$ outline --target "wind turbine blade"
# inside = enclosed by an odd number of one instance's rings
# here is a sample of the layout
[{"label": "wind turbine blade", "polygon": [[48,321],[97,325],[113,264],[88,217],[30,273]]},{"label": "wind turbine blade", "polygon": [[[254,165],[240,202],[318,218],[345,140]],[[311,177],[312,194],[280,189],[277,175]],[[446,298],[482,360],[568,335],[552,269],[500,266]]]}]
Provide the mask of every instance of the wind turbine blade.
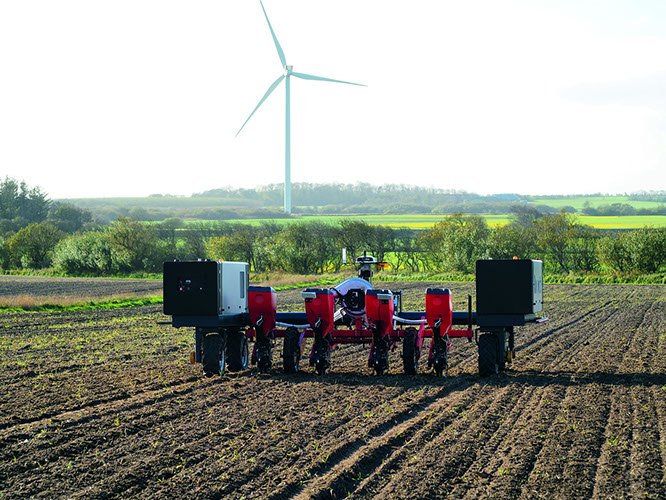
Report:
[{"label": "wind turbine blade", "polygon": [[243,124],[237,133],[236,138],[250,119],[260,106],[275,89],[285,77],[285,75],[281,75],[269,88],[264,95],[247,119]]},{"label": "wind turbine blade", "polygon": [[270,30],[277,50],[280,59],[282,64],[283,68],[286,68],[286,61],[285,56],[281,47],[274,32],[263,5],[263,2],[260,0],[260,3],[268,24]]},{"label": "wind turbine blade", "polygon": [[290,75],[303,79],[310,80],[325,81],[339,83],[354,85],[361,86],[366,86],[368,85],[356,83],[338,80],[327,78],[306,74],[294,72],[290,72]]}]

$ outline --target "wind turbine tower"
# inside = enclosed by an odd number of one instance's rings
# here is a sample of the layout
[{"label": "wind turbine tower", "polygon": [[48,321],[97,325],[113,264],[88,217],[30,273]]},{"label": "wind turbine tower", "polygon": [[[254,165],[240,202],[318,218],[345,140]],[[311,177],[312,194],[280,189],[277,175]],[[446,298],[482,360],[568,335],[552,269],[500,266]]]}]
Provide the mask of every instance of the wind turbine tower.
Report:
[{"label": "wind turbine tower", "polygon": [[283,68],[283,74],[271,85],[247,119],[236,134],[238,136],[249,120],[273,91],[278,87],[282,80],[285,80],[286,95],[285,116],[285,177],[284,200],[284,211],[289,214],[291,213],[291,159],[290,116],[290,77],[295,77],[307,80],[314,80],[347,84],[351,85],[366,86],[366,85],[321,77],[302,73],[293,72],[293,66],[287,65],[285,56],[266,13],[262,0],[259,0],[273,39]]}]

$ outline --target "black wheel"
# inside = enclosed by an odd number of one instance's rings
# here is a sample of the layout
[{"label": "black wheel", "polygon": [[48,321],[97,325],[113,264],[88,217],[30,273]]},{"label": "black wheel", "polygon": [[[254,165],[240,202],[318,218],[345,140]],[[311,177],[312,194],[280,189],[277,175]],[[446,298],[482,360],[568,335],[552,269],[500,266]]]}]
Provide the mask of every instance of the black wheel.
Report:
[{"label": "black wheel", "polygon": [[283,365],[285,373],[290,374],[297,372],[300,359],[300,347],[299,345],[300,335],[297,329],[293,327],[289,327],[285,332],[283,344]]},{"label": "black wheel", "polygon": [[498,361],[498,340],[496,334],[492,333],[484,333],[479,336],[478,341],[478,346],[479,356],[478,360],[480,376],[486,376],[498,373],[499,369]]},{"label": "black wheel", "polygon": [[438,359],[434,361],[433,366],[435,373],[437,377],[442,377],[447,369],[448,369],[447,360],[445,359]]},{"label": "black wheel", "polygon": [[383,359],[379,359],[375,364],[374,369],[376,375],[380,376],[388,372],[388,361]]},{"label": "black wheel", "polygon": [[258,359],[257,364],[258,370],[262,373],[268,373],[268,372],[272,365],[272,361],[271,350],[267,349]]},{"label": "black wheel", "polygon": [[202,363],[205,376],[221,375],[225,373],[226,346],[226,333],[222,332],[211,332],[202,335]]},{"label": "black wheel", "polygon": [[448,338],[437,337],[433,339],[434,344],[432,366],[437,377],[441,377],[447,373],[448,367]]},{"label": "black wheel", "polygon": [[234,372],[247,369],[249,365],[249,349],[248,340],[244,333],[244,332],[236,330],[228,333],[227,336],[227,341],[226,352],[228,368],[230,372]]},{"label": "black wheel", "polygon": [[381,347],[375,348],[375,351],[373,355],[373,369],[376,375],[382,375],[388,372],[389,367],[388,352],[383,346]]},{"label": "black wheel", "polygon": [[256,344],[256,361],[258,369],[260,373],[267,373],[272,365],[272,341],[268,338],[263,335],[261,339],[257,339]]},{"label": "black wheel", "polygon": [[328,369],[329,365],[328,361],[325,357],[321,357],[315,364],[315,369],[317,374],[320,375],[324,375]]},{"label": "black wheel", "polygon": [[405,374],[410,375],[416,375],[418,364],[417,333],[416,328],[410,327],[405,330],[403,341],[403,355],[402,353],[404,370]]},{"label": "black wheel", "polygon": [[503,372],[506,368],[507,360],[506,354],[507,352],[507,345],[508,335],[506,329],[496,333],[497,339],[497,356],[498,370]]}]

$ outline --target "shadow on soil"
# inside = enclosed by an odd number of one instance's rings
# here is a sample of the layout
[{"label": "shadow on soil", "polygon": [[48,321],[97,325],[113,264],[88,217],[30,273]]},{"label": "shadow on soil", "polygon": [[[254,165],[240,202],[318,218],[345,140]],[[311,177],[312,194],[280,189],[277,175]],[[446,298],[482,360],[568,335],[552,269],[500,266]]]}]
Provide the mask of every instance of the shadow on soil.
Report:
[{"label": "shadow on soil", "polygon": [[366,374],[332,373],[321,376],[305,371],[292,375],[286,375],[277,373],[261,374],[251,371],[230,375],[224,378],[253,377],[297,384],[317,384],[362,387],[381,386],[408,389],[428,387],[438,387],[456,390],[476,384],[503,387],[515,384],[529,386],[542,387],[550,385],[577,386],[588,384],[599,384],[630,387],[637,386],[666,386],[666,373],[622,373],[594,372],[584,373],[568,371],[554,371],[546,372],[509,370],[500,374],[488,377],[480,377],[475,374],[460,374],[450,377],[438,377],[428,373],[411,376],[400,374],[393,374],[378,376]]},{"label": "shadow on soil", "polygon": [[514,384],[542,387],[550,385],[577,386],[588,384],[599,384],[630,387],[637,386],[666,386],[666,373],[625,373],[591,372],[586,373],[563,371],[554,371],[546,372],[530,371],[518,372],[510,370],[494,377],[479,379],[483,384],[501,387]]},{"label": "shadow on soil", "polygon": [[449,387],[453,385],[457,386],[461,384],[471,385],[484,380],[476,376],[464,374],[448,377],[438,377],[433,374],[406,375],[399,373],[378,376],[370,374],[356,373],[329,373],[322,376],[306,371],[302,371],[296,374],[288,375],[277,373],[261,374],[254,372],[247,372],[235,375],[239,377],[248,376],[296,384],[312,384],[339,385],[357,387],[370,387],[375,386],[396,387],[406,389],[429,387]]}]

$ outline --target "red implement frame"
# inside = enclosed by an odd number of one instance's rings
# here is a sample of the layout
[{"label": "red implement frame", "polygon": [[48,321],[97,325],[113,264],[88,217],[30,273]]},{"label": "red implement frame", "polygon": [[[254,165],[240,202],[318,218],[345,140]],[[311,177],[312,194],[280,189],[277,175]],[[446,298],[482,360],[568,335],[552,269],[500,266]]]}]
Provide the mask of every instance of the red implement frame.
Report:
[{"label": "red implement frame", "polygon": [[[394,312],[392,303],[387,304],[389,291],[377,291],[374,295],[366,297],[368,322],[356,317],[352,326],[342,329],[336,329],[333,322],[335,302],[329,289],[307,289],[303,294],[309,327],[302,329],[301,342],[305,338],[315,338],[315,324],[319,321],[324,334],[330,334],[331,347],[340,344],[371,344],[373,340],[373,327],[379,327],[382,335],[388,339],[392,347],[404,338],[406,327],[398,327],[396,322],[391,320]],[[428,289],[426,293],[426,310],[423,314],[419,327],[417,346],[420,350],[424,338],[433,338],[433,329],[436,325],[442,335],[446,335],[450,338],[473,338],[474,333],[471,325],[465,329],[452,329],[452,306],[450,290]],[[278,328],[273,331],[275,338],[284,337],[285,329]],[[248,339],[255,339],[256,335],[254,328],[249,328],[246,333]],[[274,321],[275,312],[261,311]],[[253,302],[250,301],[250,316],[256,315],[253,310]],[[275,301],[271,304],[275,308]]]},{"label": "red implement frame", "polygon": [[[357,323],[362,323],[362,320],[356,318],[357,325],[348,329],[335,329],[331,331],[331,337],[332,345],[341,344],[371,344],[373,336],[373,331],[367,328],[359,327]],[[448,334],[450,338],[473,338],[473,330],[470,328],[465,329],[449,330]],[[391,328],[388,334],[392,343],[400,341],[404,336],[405,328]],[[423,332],[420,338],[432,338],[433,334],[432,329],[427,328],[423,325]],[[304,338],[314,338],[314,332],[312,327],[304,329]],[[279,328],[273,331],[276,338],[284,337],[285,329]],[[256,335],[254,329],[251,328],[246,331],[246,336],[250,339],[254,339]]]}]

